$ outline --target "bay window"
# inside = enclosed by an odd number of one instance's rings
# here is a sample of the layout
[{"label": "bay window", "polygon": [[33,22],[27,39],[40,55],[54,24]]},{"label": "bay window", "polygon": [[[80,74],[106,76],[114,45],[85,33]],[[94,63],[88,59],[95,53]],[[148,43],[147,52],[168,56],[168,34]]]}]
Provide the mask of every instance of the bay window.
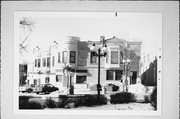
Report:
[{"label": "bay window", "polygon": [[118,64],[118,51],[111,51],[111,64]]}]

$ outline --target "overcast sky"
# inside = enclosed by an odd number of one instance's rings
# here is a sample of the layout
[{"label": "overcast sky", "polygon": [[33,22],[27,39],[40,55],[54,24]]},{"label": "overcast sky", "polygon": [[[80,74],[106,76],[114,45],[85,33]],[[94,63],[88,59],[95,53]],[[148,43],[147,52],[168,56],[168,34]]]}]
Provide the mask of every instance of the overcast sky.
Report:
[{"label": "overcast sky", "polygon": [[125,40],[130,41],[142,41],[142,53],[152,52],[160,46],[162,42],[162,18],[161,13],[139,13],[119,12],[116,17],[114,12],[101,13],[97,12],[92,13],[90,12],[81,13],[73,12],[69,13],[67,12],[63,13],[61,12],[57,13],[45,12],[41,13],[35,12],[22,12],[17,15],[18,18],[27,17],[31,17],[35,23],[33,30],[28,40],[31,44],[31,48],[36,46],[43,47],[47,46],[54,41],[66,40],[68,36],[77,36],[81,38],[81,40],[90,41],[99,41],[102,34],[106,38],[110,38],[116,36]]}]

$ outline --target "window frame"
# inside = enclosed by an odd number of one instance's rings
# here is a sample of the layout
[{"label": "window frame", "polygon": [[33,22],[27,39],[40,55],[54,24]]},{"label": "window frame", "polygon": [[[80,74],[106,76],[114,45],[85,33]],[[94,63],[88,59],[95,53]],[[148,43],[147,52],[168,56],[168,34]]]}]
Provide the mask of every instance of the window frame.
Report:
[{"label": "window frame", "polygon": [[[67,63],[67,54],[68,56],[67,51],[63,51],[62,54],[63,52],[62,57],[62,63]],[[66,52],[66,57],[65,55]]]},{"label": "window frame", "polygon": [[[47,58],[47,63],[46,61],[47,67],[50,67],[51,61],[51,57],[47,57],[46,60]],[[49,60],[48,61],[48,59],[49,59]]]},{"label": "window frame", "polygon": [[[96,51],[95,53],[95,51],[91,51],[90,54],[90,64],[97,64],[97,56],[95,56]],[[92,58],[95,58],[95,62],[93,62]],[[94,56],[93,54],[94,52]]]},{"label": "window frame", "polygon": [[[107,70],[106,73],[107,71],[106,80],[109,81],[113,81],[114,79],[114,70]],[[109,77],[109,72],[112,72],[112,79],[110,78]]]},{"label": "window frame", "polygon": [[[123,70],[106,70],[107,74],[106,75],[106,81],[120,81],[122,79],[123,71]],[[112,79],[109,79],[108,76],[108,72],[111,71],[113,72],[112,77]],[[117,78],[118,74],[117,76],[118,72],[119,71],[120,74],[121,72],[121,78],[117,80]]]},{"label": "window frame", "polygon": [[[116,64],[114,65],[119,64],[119,51],[117,50],[111,50],[111,64]],[[115,53],[117,53],[117,59],[114,59],[118,61],[116,62],[114,62],[113,59],[115,58],[112,58],[113,51]]]},{"label": "window frame", "polygon": [[46,67],[46,58],[43,58],[42,61],[43,67]]},{"label": "window frame", "polygon": [[61,52],[58,52],[58,63],[61,63]]},{"label": "window frame", "polygon": [[[87,84],[87,76],[78,76],[77,74],[76,79],[76,84]],[[78,82],[78,77],[85,77],[85,81],[81,82]]]},{"label": "window frame", "polygon": [[35,61],[35,67],[39,66],[36,64],[38,64],[38,60],[36,58]]},{"label": "window frame", "polygon": [[[115,75],[115,81],[120,81],[122,79],[123,71],[124,70],[116,70],[114,71]],[[118,79],[118,74],[117,76],[118,72],[120,73],[119,77],[120,75],[120,79]]]},{"label": "window frame", "polygon": [[[70,51],[69,63],[76,63],[76,51]],[[74,54],[73,55],[75,56],[72,56],[72,54],[73,52]],[[74,60],[71,59],[74,58]]]},{"label": "window frame", "polygon": [[50,82],[50,77],[45,77],[45,84],[49,84]]},{"label": "window frame", "polygon": [[52,59],[52,65],[54,68],[55,64],[55,56],[53,56]]},{"label": "window frame", "polygon": [[38,68],[42,67],[41,66],[41,60],[42,59],[38,58],[37,65]]},{"label": "window frame", "polygon": [[[56,75],[56,82],[62,83],[63,79],[63,76],[61,75]],[[58,76],[62,77],[61,78],[59,81]]]}]

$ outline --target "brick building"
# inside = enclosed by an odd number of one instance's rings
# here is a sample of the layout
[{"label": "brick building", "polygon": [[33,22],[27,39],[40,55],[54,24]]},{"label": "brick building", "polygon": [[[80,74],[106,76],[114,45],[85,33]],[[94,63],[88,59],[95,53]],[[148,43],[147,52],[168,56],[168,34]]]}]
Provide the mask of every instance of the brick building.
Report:
[{"label": "brick building", "polygon": [[[29,64],[28,69],[28,73],[27,82],[30,84],[38,84],[36,85],[42,84],[49,83],[55,86],[59,87],[59,89],[63,88],[67,88],[71,85],[73,86],[75,91],[79,89],[84,90],[90,90],[90,86],[91,87],[97,84],[98,80],[98,62],[97,57],[92,54],[95,52],[90,51],[91,44],[96,44],[96,47],[101,47],[102,45],[101,41],[103,37],[102,36],[99,42],[95,41],[96,42],[80,41],[80,37],[74,37],[70,36],[66,41],[62,42],[58,42],[58,44],[54,43],[54,44],[46,48],[37,48],[39,47],[34,48],[34,60],[33,64]],[[116,37],[112,37],[114,38],[106,39],[107,53],[106,57],[101,57],[100,74],[100,79],[101,85],[105,85],[107,83],[120,83],[120,81],[124,82],[123,76],[124,74],[124,70],[123,59],[129,58],[131,60],[129,73],[128,74],[128,84],[135,84],[138,76],[139,78],[140,66],[141,42],[129,42],[122,39]],[[70,67],[68,73],[64,70],[66,66]]]}]

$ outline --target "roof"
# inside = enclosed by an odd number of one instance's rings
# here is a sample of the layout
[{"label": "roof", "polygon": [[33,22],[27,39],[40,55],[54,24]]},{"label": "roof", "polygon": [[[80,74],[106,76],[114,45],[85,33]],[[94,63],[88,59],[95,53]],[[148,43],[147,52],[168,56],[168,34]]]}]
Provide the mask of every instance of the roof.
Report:
[{"label": "roof", "polygon": [[115,37],[108,39],[106,39],[106,43],[126,43],[127,41],[126,40]]}]

